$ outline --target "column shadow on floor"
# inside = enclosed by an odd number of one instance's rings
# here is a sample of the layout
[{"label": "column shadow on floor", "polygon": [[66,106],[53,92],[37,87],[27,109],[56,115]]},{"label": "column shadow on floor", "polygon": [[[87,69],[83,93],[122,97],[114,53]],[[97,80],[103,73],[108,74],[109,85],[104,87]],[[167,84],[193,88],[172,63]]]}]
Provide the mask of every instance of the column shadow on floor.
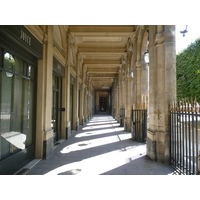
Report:
[{"label": "column shadow on floor", "polygon": [[[126,164],[122,165],[111,170],[106,171],[100,175],[132,175],[130,174],[139,175],[145,175],[162,174],[164,175],[170,173],[172,168],[169,168],[164,165],[151,161],[146,155],[143,151],[137,150],[137,146],[138,147],[144,146],[144,143],[136,142],[131,139],[131,134],[122,130],[123,131],[115,131],[115,128],[119,128],[119,124],[111,118],[107,120],[102,120],[107,124],[112,124],[112,127],[102,127],[95,128],[92,122],[96,120],[101,120],[93,118],[84,126],[78,131],[73,134],[69,139],[58,145],[51,156],[47,160],[43,160],[34,167],[29,174],[45,174],[52,171],[69,164],[76,163],[83,161],[89,158],[93,158],[97,156],[102,156],[108,153],[117,151],[118,152],[124,152],[135,148],[138,152],[132,157],[130,156],[126,158]],[[94,147],[90,147],[90,143],[92,140],[105,139],[112,136],[116,136],[115,140],[119,140],[110,143],[104,144],[100,144]],[[81,173],[82,171],[81,167],[77,167],[77,168],[64,171],[56,174],[63,175],[75,175]],[[95,129],[88,130],[83,129],[90,126]],[[121,140],[119,136],[125,136],[126,139]],[[94,133],[101,130],[105,132],[99,133],[100,134]],[[110,131],[110,129],[114,129],[112,132],[106,132],[108,130]],[[106,124],[98,124],[101,126]],[[85,133],[89,136],[84,136]],[[105,116],[108,117],[109,115]],[[129,136],[129,138],[126,137]]]}]

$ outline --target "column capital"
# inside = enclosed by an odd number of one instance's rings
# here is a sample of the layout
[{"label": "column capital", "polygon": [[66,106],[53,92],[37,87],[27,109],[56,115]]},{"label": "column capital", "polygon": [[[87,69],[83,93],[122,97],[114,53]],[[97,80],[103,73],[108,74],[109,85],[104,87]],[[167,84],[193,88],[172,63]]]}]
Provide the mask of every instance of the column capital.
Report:
[{"label": "column capital", "polygon": [[122,70],[122,66],[120,64],[118,67],[118,71]]},{"label": "column capital", "polygon": [[147,65],[143,59],[142,59],[138,61],[136,61],[136,69],[139,68],[146,68]]},{"label": "column capital", "polygon": [[164,27],[164,31],[156,34],[155,41],[155,46],[159,45],[160,44],[171,42],[173,40],[175,33],[175,29],[174,25],[167,25],[165,26]]},{"label": "column capital", "polygon": [[127,47],[125,48],[127,48],[127,52],[132,52],[133,50],[133,44],[130,38],[129,38],[127,43]]},{"label": "column capital", "polygon": [[163,33],[157,33],[155,39],[155,46],[163,43],[164,42],[164,38]]},{"label": "column capital", "polygon": [[127,61],[127,55],[123,55],[121,61],[122,65],[125,65]]}]

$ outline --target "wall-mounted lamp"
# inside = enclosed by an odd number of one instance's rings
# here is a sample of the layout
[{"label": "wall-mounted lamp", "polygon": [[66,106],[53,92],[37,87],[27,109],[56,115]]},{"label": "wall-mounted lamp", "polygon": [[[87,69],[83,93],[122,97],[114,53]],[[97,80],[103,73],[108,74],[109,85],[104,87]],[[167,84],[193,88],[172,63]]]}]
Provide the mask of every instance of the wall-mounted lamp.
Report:
[{"label": "wall-mounted lamp", "polygon": [[13,73],[6,72],[6,76],[9,78],[13,77]]},{"label": "wall-mounted lamp", "polygon": [[133,69],[130,73],[130,74],[133,79],[134,75]]},{"label": "wall-mounted lamp", "polygon": [[144,54],[144,60],[146,64],[149,64],[149,51],[147,50]]}]

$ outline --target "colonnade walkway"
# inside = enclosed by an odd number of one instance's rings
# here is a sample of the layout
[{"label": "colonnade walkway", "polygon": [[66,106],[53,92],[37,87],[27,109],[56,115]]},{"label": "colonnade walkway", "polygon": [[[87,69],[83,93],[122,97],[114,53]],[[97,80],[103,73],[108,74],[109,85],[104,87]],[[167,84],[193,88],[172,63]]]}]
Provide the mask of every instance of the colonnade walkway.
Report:
[{"label": "colonnade walkway", "polygon": [[174,175],[174,170],[171,166],[155,162],[149,159],[146,155],[146,144],[136,142],[131,139],[131,133],[125,132],[123,127],[120,127],[116,120],[115,121],[111,115],[102,115],[94,115],[92,119],[77,131],[67,140],[61,140],[59,145],[55,146],[53,153],[48,159],[39,161],[34,167],[33,166],[27,175]]}]

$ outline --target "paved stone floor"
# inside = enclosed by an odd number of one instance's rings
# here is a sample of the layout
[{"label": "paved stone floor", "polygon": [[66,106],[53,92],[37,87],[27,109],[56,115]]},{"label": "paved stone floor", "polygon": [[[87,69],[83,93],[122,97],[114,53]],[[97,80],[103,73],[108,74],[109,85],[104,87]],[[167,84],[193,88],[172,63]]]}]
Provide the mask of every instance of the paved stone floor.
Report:
[{"label": "paved stone floor", "polygon": [[125,132],[113,118],[111,115],[94,115],[93,117],[85,126],[81,127],[79,131],[74,132],[72,136],[55,147],[53,154],[47,160],[42,160],[29,171],[28,175],[173,175],[175,170],[170,166],[155,162],[149,159],[146,155],[146,145],[138,142],[131,140],[131,133]]}]

